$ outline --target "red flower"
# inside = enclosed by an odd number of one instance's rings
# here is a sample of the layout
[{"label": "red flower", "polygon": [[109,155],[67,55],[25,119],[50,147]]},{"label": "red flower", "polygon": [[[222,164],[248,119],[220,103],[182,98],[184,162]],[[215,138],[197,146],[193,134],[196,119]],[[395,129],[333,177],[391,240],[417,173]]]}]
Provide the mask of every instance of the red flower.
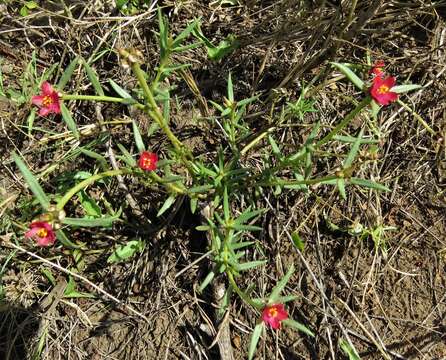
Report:
[{"label": "red flower", "polygon": [[378,76],[382,77],[384,75],[383,68],[385,65],[384,61],[380,60],[376,62],[375,63],[370,71],[370,74],[375,74],[373,75]]},{"label": "red flower", "polygon": [[283,304],[273,304],[275,305],[271,305],[264,308],[262,314],[262,321],[269,325],[270,327],[274,329],[278,329],[281,327],[281,323],[279,323],[283,320],[288,319],[288,314],[286,310],[285,309]]},{"label": "red flower", "polygon": [[394,101],[398,100],[398,94],[390,90],[395,85],[396,79],[391,76],[384,78],[380,76],[376,76],[373,80],[372,86],[370,90],[370,93],[372,97],[378,104],[383,105],[387,105]]},{"label": "red flower", "polygon": [[41,95],[35,96],[32,97],[32,103],[40,108],[39,113],[40,116],[45,116],[51,113],[57,114],[61,113],[61,99],[59,93],[55,90],[53,88],[48,82],[44,82],[41,86]]},{"label": "red flower", "polygon": [[47,222],[39,221],[35,221],[30,224],[30,229],[25,234],[25,238],[32,238],[37,241],[37,245],[42,246],[46,246],[53,245],[55,241],[56,237],[51,225]]},{"label": "red flower", "polygon": [[153,153],[146,151],[142,152],[139,159],[138,164],[140,168],[147,171],[151,171],[155,170],[157,166],[158,156],[154,153]]}]

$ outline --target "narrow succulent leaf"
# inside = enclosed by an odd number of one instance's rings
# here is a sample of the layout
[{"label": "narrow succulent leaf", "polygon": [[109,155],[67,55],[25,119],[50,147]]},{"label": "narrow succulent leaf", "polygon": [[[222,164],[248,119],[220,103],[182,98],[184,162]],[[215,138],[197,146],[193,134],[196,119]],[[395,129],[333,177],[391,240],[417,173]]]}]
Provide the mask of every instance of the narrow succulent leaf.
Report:
[{"label": "narrow succulent leaf", "polygon": [[363,131],[364,129],[362,127],[356,139],[356,140],[353,144],[351,149],[348,155],[343,164],[343,168],[345,169],[351,167],[356,156],[359,150],[362,140]]},{"label": "narrow succulent leaf", "polygon": [[196,212],[198,201],[198,199],[196,198],[190,198],[190,209],[192,214],[195,214]]},{"label": "narrow succulent leaf", "polygon": [[383,191],[390,192],[391,190],[387,187],[383,185],[370,180],[352,177],[350,180],[351,183],[356,185],[381,191]]},{"label": "narrow succulent leaf", "polygon": [[180,45],[183,40],[187,38],[192,31],[196,28],[198,23],[200,22],[200,18],[198,18],[191,22],[175,39],[172,44],[172,49],[174,50]]},{"label": "narrow succulent leaf", "polygon": [[364,90],[364,83],[349,67],[344,64],[333,62],[331,64],[343,73],[359,90]]},{"label": "narrow succulent leaf", "polygon": [[132,156],[122,144],[118,143],[117,145],[123,155],[124,160],[128,165],[132,167],[136,166],[136,161]]},{"label": "narrow succulent leaf", "polygon": [[27,119],[26,123],[27,121],[28,130],[28,134],[31,134],[33,127],[34,122],[36,113],[36,109],[34,108],[32,108],[29,115],[28,115]]},{"label": "narrow succulent leaf", "polygon": [[65,86],[71,78],[72,75],[78,63],[79,59],[79,57],[75,57],[70,63],[64,71],[56,87],[59,91],[62,91]]},{"label": "narrow succulent leaf", "polygon": [[168,197],[159,211],[158,210],[157,217],[161,216],[165,211],[166,211],[170,208],[175,201],[175,197],[176,196],[172,195]]},{"label": "narrow succulent leaf", "polygon": [[421,85],[413,84],[407,84],[405,85],[398,85],[391,88],[390,91],[394,92],[399,94],[404,93],[422,88],[422,86]]},{"label": "narrow succulent leaf", "polygon": [[248,360],[252,360],[254,356],[260,337],[261,336],[264,329],[264,322],[257,324],[254,329],[251,337],[250,342],[248,353]]},{"label": "narrow succulent leaf", "polygon": [[243,271],[251,269],[257,267],[265,265],[267,262],[267,260],[261,260],[257,261],[253,261],[239,264],[238,263],[236,267],[237,271]]},{"label": "narrow succulent leaf", "polygon": [[270,295],[268,300],[270,304],[275,303],[280,296],[280,294],[284,289],[287,283],[294,272],[295,268],[294,269],[294,265],[291,265],[289,269],[285,275],[273,289]]},{"label": "narrow succulent leaf", "polygon": [[280,150],[277,144],[274,139],[270,134],[268,137],[269,144],[270,143],[273,154],[277,157],[280,157],[282,155]]},{"label": "narrow succulent leaf", "polygon": [[101,166],[105,166],[107,163],[107,159],[106,161],[105,157],[98,153],[87,149],[81,148],[78,149],[85,155],[98,161],[101,165]]},{"label": "narrow succulent leaf", "polygon": [[301,238],[297,232],[296,231],[291,234],[292,240],[294,244],[299,251],[303,252],[305,247],[305,243]]},{"label": "narrow succulent leaf", "polygon": [[255,243],[254,241],[248,241],[246,242],[242,242],[230,244],[227,246],[233,250],[237,250],[251,245]]},{"label": "narrow succulent leaf", "polygon": [[44,191],[40,185],[37,180],[28,168],[25,163],[20,156],[13,151],[12,156],[14,160],[22,174],[30,189],[43,208],[46,210],[49,205],[49,200]]},{"label": "narrow succulent leaf", "polygon": [[210,271],[212,272],[209,272],[205,279],[203,281],[200,285],[198,289],[198,292],[202,293],[204,289],[208,286],[215,276],[215,272],[214,271]]},{"label": "narrow succulent leaf", "polygon": [[96,92],[99,96],[104,96],[104,92],[97,76],[95,72],[86,61],[83,61],[83,65],[86,71],[88,77]]},{"label": "narrow succulent leaf", "polygon": [[230,219],[229,201],[227,187],[225,187],[224,190],[223,198],[223,202],[224,218],[227,223]]},{"label": "narrow succulent leaf", "polygon": [[277,303],[281,303],[283,304],[289,302],[294,301],[300,297],[296,295],[291,295],[287,296],[280,297],[277,299]]},{"label": "narrow succulent leaf", "polygon": [[259,96],[256,95],[256,96],[251,97],[237,102],[237,105],[240,107],[245,106],[249,104],[254,102],[259,99]]},{"label": "narrow succulent leaf", "polygon": [[361,360],[355,348],[346,341],[343,339],[341,339],[339,344],[342,351],[348,356],[349,360]]},{"label": "narrow succulent leaf", "polygon": [[57,230],[56,232],[56,236],[57,238],[65,247],[73,249],[78,249],[82,247],[74,243],[66,236],[64,231],[62,230]]},{"label": "narrow succulent leaf", "polygon": [[138,126],[134,120],[132,120],[132,126],[134,138],[139,153],[141,153],[146,150],[144,143],[142,139],[140,131]]},{"label": "narrow succulent leaf", "polygon": [[111,79],[109,79],[109,82],[115,92],[120,96],[125,99],[131,99],[133,100],[132,96],[124,89]]},{"label": "narrow succulent leaf", "polygon": [[70,112],[63,102],[61,105],[61,111],[62,117],[68,128],[73,134],[76,139],[79,139],[79,133],[75,122],[72,117]]},{"label": "narrow succulent leaf", "polygon": [[336,184],[339,192],[343,200],[345,200],[347,199],[345,187],[345,180],[342,178],[338,178]]},{"label": "narrow succulent leaf", "polygon": [[229,72],[227,84],[227,93],[229,101],[233,102],[234,101],[234,97],[233,86],[231,73]]},{"label": "narrow succulent leaf", "polygon": [[111,227],[114,221],[118,220],[121,214],[120,210],[116,215],[99,218],[65,218],[62,222],[63,224],[72,226],[83,227]]},{"label": "narrow succulent leaf", "polygon": [[262,231],[263,229],[264,228],[256,226],[250,225],[243,225],[235,224],[235,223],[230,227],[233,229],[241,231]]},{"label": "narrow succulent leaf", "polygon": [[235,219],[234,223],[238,225],[240,225],[261,214],[264,212],[264,209],[257,209],[259,210],[250,211],[246,211],[244,212],[239,216]]},{"label": "narrow succulent leaf", "polygon": [[213,185],[202,185],[200,186],[193,187],[189,189],[188,188],[188,193],[205,193],[210,190],[213,189]]},{"label": "narrow succulent leaf", "polygon": [[292,327],[312,337],[316,336],[315,335],[313,332],[304,325],[292,319],[287,319],[282,321],[282,324],[286,326]]}]

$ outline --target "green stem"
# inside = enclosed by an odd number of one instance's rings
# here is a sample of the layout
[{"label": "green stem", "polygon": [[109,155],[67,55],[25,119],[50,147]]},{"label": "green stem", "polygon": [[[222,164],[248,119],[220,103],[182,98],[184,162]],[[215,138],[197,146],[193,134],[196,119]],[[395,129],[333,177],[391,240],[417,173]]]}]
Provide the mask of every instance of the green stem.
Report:
[{"label": "green stem", "polygon": [[329,141],[344,128],[362,111],[362,109],[369,105],[372,99],[368,96],[361,101],[354,110],[351,111],[340,123],[323,138],[320,140],[315,144],[315,148],[317,148],[323,145]]},{"label": "green stem", "polygon": [[398,103],[411,113],[420,123],[427,131],[433,135],[435,135],[436,134],[434,130],[425,122],[423,118],[412,109],[406,104],[403,101],[399,100],[398,99]]},{"label": "green stem", "polygon": [[174,184],[173,183],[165,182],[163,180],[159,175],[152,171],[149,174],[150,178],[154,181],[161,184],[171,191],[178,194],[186,194],[187,192],[188,191],[183,188],[181,188]]},{"label": "green stem", "polygon": [[82,181],[70,189],[58,202],[56,206],[57,210],[62,210],[68,201],[77,193],[89,185],[103,178],[133,173],[133,169],[121,169],[117,170],[112,170],[97,174],[90,177]]},{"label": "green stem", "polygon": [[239,288],[234,279],[233,274],[229,271],[227,269],[226,273],[227,275],[231,286],[243,301],[244,301],[256,309],[258,308],[258,305],[244,292]]},{"label": "green stem", "polygon": [[[65,94],[63,95],[62,96],[62,100],[82,100],[93,101],[112,102],[125,104],[129,104],[129,99],[115,97],[105,96],[86,95],[70,94]],[[144,105],[143,105],[139,103],[134,103],[136,104],[131,104],[139,108],[144,108]]]},{"label": "green stem", "polygon": [[172,143],[175,149],[181,154],[183,153],[183,145],[166,124],[163,116],[148,85],[143,72],[141,69],[139,64],[135,62],[136,63],[132,63],[132,69],[135,74],[142,89],[146,100],[150,106],[151,110],[147,111],[152,118],[160,127],[167,136]]}]

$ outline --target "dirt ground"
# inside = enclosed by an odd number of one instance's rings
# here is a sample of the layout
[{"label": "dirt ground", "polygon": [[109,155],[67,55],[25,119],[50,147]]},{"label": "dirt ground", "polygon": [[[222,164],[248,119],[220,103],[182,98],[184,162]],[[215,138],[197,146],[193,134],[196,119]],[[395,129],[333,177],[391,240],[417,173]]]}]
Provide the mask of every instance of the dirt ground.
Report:
[{"label": "dirt ground", "polygon": [[[203,33],[216,43],[232,33],[240,39],[240,48],[217,62],[209,60],[203,48],[194,49],[177,59],[192,64],[190,71],[205,99],[219,101],[225,96],[227,74],[231,72],[237,98],[246,98],[259,91],[262,102],[247,110],[253,130],[267,124],[271,100],[280,93],[282,101],[299,97],[301,83],[314,80],[312,96],[317,112],[307,114],[300,123],[277,130],[277,137],[288,151],[305,140],[309,126],[317,121],[329,127],[350,110],[354,89],[344,81],[335,81],[337,74],[327,64],[331,61],[364,63],[368,53],[373,60],[383,59],[399,80],[424,86],[402,99],[416,111],[416,115],[395,104],[380,112],[374,127],[379,135],[378,158],[372,161],[363,153],[364,165],[358,171],[365,178],[375,178],[393,191],[384,193],[348,186],[348,200],[342,200],[334,187],[314,186],[309,193],[288,190],[277,196],[267,192],[258,198],[258,206],[268,210],[256,224],[264,229],[256,236],[263,250],[251,250],[269,260],[267,265],[245,275],[239,286],[254,285],[259,297],[267,294],[292,263],[297,269],[287,287],[287,293],[300,296],[287,307],[291,316],[310,328],[317,336],[313,339],[286,328],[260,340],[256,359],[348,359],[338,343],[348,337],[363,359],[446,359],[446,48],[446,2],[425,0],[395,1],[295,1],[216,1],[159,1],[174,33],[199,16]],[[31,252],[64,268],[80,265],[63,248],[37,249],[23,239],[23,227],[37,209],[11,156],[13,150],[21,153],[35,174],[41,174],[47,191],[57,189],[62,173],[93,168],[88,158],[80,156],[74,161],[67,161],[79,144],[68,137],[41,139],[66,132],[65,124],[54,118],[35,118],[33,137],[27,131],[30,102],[21,104],[0,96],[0,359],[220,359],[215,339],[219,331],[212,292],[197,293],[196,287],[206,275],[211,262],[199,258],[208,251],[206,236],[195,229],[201,217],[190,212],[187,202],[177,202],[171,213],[158,220],[155,215],[165,195],[148,192],[133,182],[127,185],[142,207],[143,217],[124,209],[125,223],[106,230],[76,229],[70,236],[90,244],[78,273],[90,282],[76,281],[77,290],[96,297],[65,298],[43,273],[49,269],[59,284],[67,282],[66,274],[31,256]],[[144,52],[147,71],[156,67],[158,47],[154,32],[157,28],[155,3],[134,14],[122,15],[112,1],[39,1],[39,7],[23,17],[17,12],[22,5],[17,1],[0,2],[0,54],[3,88],[21,91],[23,73],[35,54],[38,72],[60,63],[54,73],[60,75],[73,57],[98,58],[93,65],[104,85],[109,78],[130,88],[135,85],[128,73],[120,67],[115,48],[132,46]],[[219,143],[218,133],[196,123],[198,102],[181,78],[176,77],[176,106],[172,106],[175,133],[196,153],[211,153]],[[231,342],[236,359],[246,359],[250,335],[259,316],[234,297],[229,318]],[[139,235],[147,242],[143,252],[128,262],[108,265],[106,251],[116,243]],[[101,107],[104,119],[136,119],[143,132],[151,125],[142,113],[131,114],[115,104]],[[97,122],[95,107],[83,102],[70,108],[80,129]],[[115,184],[105,190],[99,186],[88,189],[90,197],[106,197],[115,209],[121,204],[126,193]],[[110,127],[107,136],[132,148],[131,126]],[[80,141],[106,151],[99,130],[84,134]],[[92,91],[85,73],[76,72],[71,86],[85,93]],[[305,252],[298,252],[289,237],[296,230],[305,242]],[[147,138],[150,148],[163,151],[167,140],[162,137]],[[339,166],[339,160],[325,159],[317,166],[333,170]],[[25,253],[8,245],[15,235]],[[436,132],[433,136],[419,123],[418,115]],[[118,299],[119,303],[99,293],[91,283]],[[365,116],[350,126],[351,134],[359,129]],[[339,143],[335,153],[346,154],[347,145]],[[246,162],[254,165],[262,156],[255,153]],[[358,228],[373,230],[365,236]]]}]

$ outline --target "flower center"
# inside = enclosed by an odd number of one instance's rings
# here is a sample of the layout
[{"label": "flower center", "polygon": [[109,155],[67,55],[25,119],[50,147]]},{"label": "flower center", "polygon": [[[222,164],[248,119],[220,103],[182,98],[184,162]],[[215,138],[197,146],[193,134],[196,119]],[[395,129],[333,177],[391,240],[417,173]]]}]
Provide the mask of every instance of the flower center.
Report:
[{"label": "flower center", "polygon": [[269,315],[274,318],[275,317],[278,315],[278,312],[276,308],[270,308],[268,311]]},{"label": "flower center", "polygon": [[37,237],[43,238],[47,237],[48,233],[48,231],[46,229],[42,228],[43,229],[39,229],[36,234],[39,236]]},{"label": "flower center", "polygon": [[381,85],[378,89],[378,91],[377,89],[378,94],[383,94],[388,93],[390,89],[389,88],[389,87],[385,85]]},{"label": "flower center", "polygon": [[147,158],[143,159],[144,168],[145,167],[150,167],[152,164],[152,160],[150,158]]},{"label": "flower center", "polygon": [[52,98],[49,96],[44,96],[43,101],[42,99],[42,103],[44,106],[48,106],[52,104],[53,102]]}]

